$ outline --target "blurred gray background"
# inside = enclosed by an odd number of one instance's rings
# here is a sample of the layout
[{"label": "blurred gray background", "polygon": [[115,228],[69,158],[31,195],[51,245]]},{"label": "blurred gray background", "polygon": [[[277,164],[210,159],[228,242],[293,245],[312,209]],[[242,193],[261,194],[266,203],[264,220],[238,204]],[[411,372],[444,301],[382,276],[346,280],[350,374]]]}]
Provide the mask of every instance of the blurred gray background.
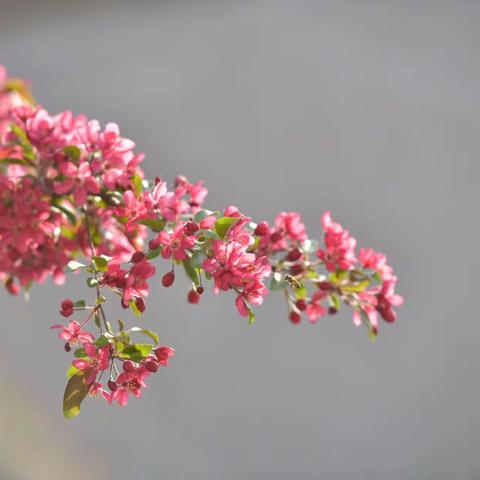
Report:
[{"label": "blurred gray background", "polygon": [[[478,270],[480,266],[478,208],[480,101],[480,1],[231,2],[0,1],[0,59],[14,75],[31,79],[37,99],[54,113],[68,108],[103,121],[118,121],[124,135],[133,139],[148,156],[144,166],[149,177],[159,174],[170,180],[180,173],[205,180],[211,192],[207,204],[217,208],[233,203],[257,219],[271,219],[282,209],[301,211],[312,236],[320,235],[320,214],[329,208],[362,242],[387,252],[400,277],[399,291],[407,298],[396,325],[382,324],[377,344],[370,343],[365,332],[354,327],[349,313],[294,327],[288,322],[282,298],[272,292],[251,328],[236,313],[231,296],[208,297],[196,308],[185,303],[187,281],[168,291],[154,285],[145,323],[160,332],[162,341],[177,348],[177,358],[151,382],[142,401],[132,401],[126,409],[110,408],[100,400],[85,402],[80,418],[67,423],[61,416],[61,400],[69,358],[48,326],[58,322],[57,305],[64,297],[77,296],[84,280],[76,279],[60,290],[49,284],[34,287],[28,303],[0,292],[2,308],[0,363],[0,478],[8,480],[143,478],[182,479],[480,479],[480,458]],[[159,271],[169,268],[159,261]]]}]

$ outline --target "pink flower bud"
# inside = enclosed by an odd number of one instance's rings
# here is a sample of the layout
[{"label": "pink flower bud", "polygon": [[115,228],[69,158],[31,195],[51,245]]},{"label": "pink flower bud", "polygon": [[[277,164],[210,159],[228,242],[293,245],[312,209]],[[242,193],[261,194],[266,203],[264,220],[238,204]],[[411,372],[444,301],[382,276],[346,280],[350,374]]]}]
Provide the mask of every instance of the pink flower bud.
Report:
[{"label": "pink flower bud", "polygon": [[149,371],[153,373],[157,372],[158,370],[158,364],[157,362],[153,360],[150,360],[145,363],[145,368]]},{"label": "pink flower bud", "polygon": [[263,236],[269,233],[269,229],[270,230],[267,222],[263,221],[264,222],[259,223],[256,228],[254,232],[255,235],[259,236]]},{"label": "pink flower bud", "polygon": [[133,362],[129,360],[127,360],[123,362],[123,370],[126,372],[131,372],[135,370],[135,368]]},{"label": "pink flower bud", "polygon": [[149,241],[149,249],[151,250],[155,250],[159,248],[160,246],[160,241],[156,238]]},{"label": "pink flower bud", "polygon": [[200,227],[198,223],[193,221],[189,222],[185,225],[185,230],[188,235],[193,235],[200,230]]},{"label": "pink flower bud", "polygon": [[294,324],[296,324],[300,323],[301,319],[301,318],[300,314],[294,311],[291,311],[289,317],[290,321]]},{"label": "pink flower bud", "polygon": [[189,291],[188,296],[188,302],[192,304],[198,304],[200,300],[200,295],[193,289]]}]

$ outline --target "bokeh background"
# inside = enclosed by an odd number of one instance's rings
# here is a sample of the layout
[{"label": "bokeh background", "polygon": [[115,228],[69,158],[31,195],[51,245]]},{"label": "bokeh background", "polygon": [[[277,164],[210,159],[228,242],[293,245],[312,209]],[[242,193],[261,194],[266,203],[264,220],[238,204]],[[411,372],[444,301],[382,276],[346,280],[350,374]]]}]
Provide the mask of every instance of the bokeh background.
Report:
[{"label": "bokeh background", "polygon": [[205,180],[211,191],[207,204],[217,208],[233,203],[258,219],[270,219],[282,209],[301,211],[313,237],[320,235],[320,214],[327,208],[365,244],[387,252],[401,279],[399,289],[407,299],[396,325],[382,325],[377,343],[371,345],[364,330],[355,329],[347,312],[312,325],[290,325],[281,297],[271,293],[252,328],[237,315],[230,295],[205,298],[197,308],[186,304],[187,281],[168,291],[154,285],[145,321],[179,352],[170,366],[152,379],[142,401],[132,401],[126,409],[108,407],[101,400],[85,402],[80,418],[66,423],[61,414],[61,400],[69,358],[48,326],[58,321],[57,307],[61,298],[78,296],[84,280],[76,279],[60,290],[49,283],[34,288],[28,303],[1,292],[0,405],[0,479],[5,480],[162,478],[167,479],[480,479],[480,457],[478,272],[480,267],[478,205],[480,118],[480,3],[468,1],[287,1],[170,1],[0,1],[0,59],[14,75],[31,79],[37,98],[52,112],[68,109],[106,121],[116,121],[147,155],[145,172],[172,180],[178,173]]}]

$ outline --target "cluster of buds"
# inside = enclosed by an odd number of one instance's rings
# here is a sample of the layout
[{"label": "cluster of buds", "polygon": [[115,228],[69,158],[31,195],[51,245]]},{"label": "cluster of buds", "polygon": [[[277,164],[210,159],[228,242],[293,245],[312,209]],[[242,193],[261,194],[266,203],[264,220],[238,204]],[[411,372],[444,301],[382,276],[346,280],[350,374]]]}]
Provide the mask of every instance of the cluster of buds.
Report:
[{"label": "cluster of buds", "polygon": [[[189,304],[198,304],[210,282],[214,293],[231,292],[236,310],[252,324],[255,320],[254,308],[262,304],[268,291],[281,291],[285,297],[291,322],[298,325],[304,315],[314,324],[323,316],[336,314],[343,304],[352,309],[355,325],[366,325],[373,339],[377,334],[380,319],[391,323],[397,318],[394,308],[403,302],[395,292],[397,279],[385,256],[369,248],[357,248],[357,243],[349,231],[333,221],[329,212],[322,215],[323,237],[319,242],[309,237],[298,212],[280,212],[271,226],[265,221],[257,223],[234,206],[218,210],[207,210],[203,205],[208,192],[202,181],[192,183],[182,176],[177,177],[171,191],[163,178],[145,179],[140,165],[144,157],[134,151],[134,142],[121,136],[117,125],[111,123],[102,128],[97,121],[66,111],[54,116],[35,104],[28,94],[24,82],[7,80],[5,69],[0,66],[0,279],[10,293],[16,293],[51,276],[58,283],[65,281],[65,272],[82,271],[87,274],[86,285],[95,291],[95,305],[88,307],[85,301],[63,300],[59,313],[66,318],[85,313],[83,321],[70,320],[67,325],[56,325],[67,352],[72,351],[75,358],[68,371],[69,380],[64,398],[64,413],[69,419],[79,413],[81,403],[87,395],[103,397],[110,403],[127,404],[130,393],[139,398],[147,377],[166,364],[174,351],[169,347],[158,347],[158,334],[140,327],[127,328],[120,319],[116,331],[107,318],[106,306],[112,296],[139,318],[146,312],[148,295],[159,271],[163,287],[172,288],[180,268],[192,282],[187,294]],[[135,333],[147,335],[155,344],[132,343],[131,336]],[[97,335],[84,330],[88,325],[99,330]]]}]

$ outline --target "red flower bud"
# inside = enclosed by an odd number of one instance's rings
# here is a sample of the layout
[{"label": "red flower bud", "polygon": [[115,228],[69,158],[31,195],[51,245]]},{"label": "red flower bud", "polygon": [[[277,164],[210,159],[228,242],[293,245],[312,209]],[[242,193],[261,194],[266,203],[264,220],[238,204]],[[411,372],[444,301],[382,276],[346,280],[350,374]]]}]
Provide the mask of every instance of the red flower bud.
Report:
[{"label": "red flower bud", "polygon": [[69,343],[70,342],[65,343],[64,348],[64,349],[66,352],[70,352],[71,351],[71,347]]},{"label": "red flower bud", "polygon": [[66,299],[62,301],[61,306],[61,310],[68,310],[73,309],[74,305],[73,301],[69,299]]},{"label": "red flower bud", "polygon": [[320,290],[324,291],[328,291],[332,290],[332,286],[330,282],[326,281],[322,281],[317,284],[317,285]]},{"label": "red flower bud", "polygon": [[133,362],[129,360],[127,360],[123,362],[123,370],[126,372],[131,372],[135,370],[135,368]]},{"label": "red flower bud", "polygon": [[131,258],[131,262],[134,263],[139,263],[145,259],[145,255],[144,253],[140,251],[136,251],[132,256]]},{"label": "red flower bud", "polygon": [[175,273],[172,271],[168,272],[162,277],[162,285],[165,287],[169,287],[174,283],[175,277]]},{"label": "red flower bud", "polygon": [[113,392],[114,391],[117,389],[117,383],[115,381],[111,380],[109,380],[107,384],[109,389]]},{"label": "red flower bud", "polygon": [[61,309],[60,314],[65,317],[67,317],[66,318],[71,316],[74,312],[73,308],[70,309],[62,310]]},{"label": "red flower bud", "polygon": [[306,309],[307,305],[305,300],[303,299],[299,299],[295,304],[297,308],[301,311],[307,310]]},{"label": "red flower bud", "polygon": [[302,256],[302,254],[298,248],[293,248],[295,249],[290,250],[287,256],[287,260],[290,261],[295,261],[301,258]]},{"label": "red flower bud", "polygon": [[193,235],[200,230],[200,227],[198,223],[193,221],[189,221],[185,226],[185,230],[188,235]]},{"label": "red flower bud", "polygon": [[301,318],[300,314],[294,311],[291,311],[289,317],[290,321],[294,324],[296,324],[300,323],[301,319]]},{"label": "red flower bud", "polygon": [[143,299],[144,298],[137,297],[135,301],[135,304],[138,310],[142,313],[144,312],[146,308],[145,303]]},{"label": "red flower bud", "polygon": [[258,224],[254,232],[255,235],[259,236],[263,236],[269,233],[269,228],[268,223],[264,221]]},{"label": "red flower bud", "polygon": [[200,295],[193,289],[189,291],[188,296],[188,302],[192,304],[198,304],[200,300]]},{"label": "red flower bud", "polygon": [[150,250],[155,250],[159,248],[160,246],[160,242],[157,238],[153,238],[155,239],[150,240],[148,245]]},{"label": "red flower bud", "polygon": [[202,294],[204,293],[204,287],[202,286],[198,286],[196,289],[197,293],[201,295]]},{"label": "red flower bud", "polygon": [[328,309],[328,313],[331,315],[333,315],[337,313],[338,311],[335,307],[331,306]]},{"label": "red flower bud", "polygon": [[153,360],[150,360],[145,363],[145,368],[149,371],[153,373],[158,371],[158,364],[157,362]]}]

